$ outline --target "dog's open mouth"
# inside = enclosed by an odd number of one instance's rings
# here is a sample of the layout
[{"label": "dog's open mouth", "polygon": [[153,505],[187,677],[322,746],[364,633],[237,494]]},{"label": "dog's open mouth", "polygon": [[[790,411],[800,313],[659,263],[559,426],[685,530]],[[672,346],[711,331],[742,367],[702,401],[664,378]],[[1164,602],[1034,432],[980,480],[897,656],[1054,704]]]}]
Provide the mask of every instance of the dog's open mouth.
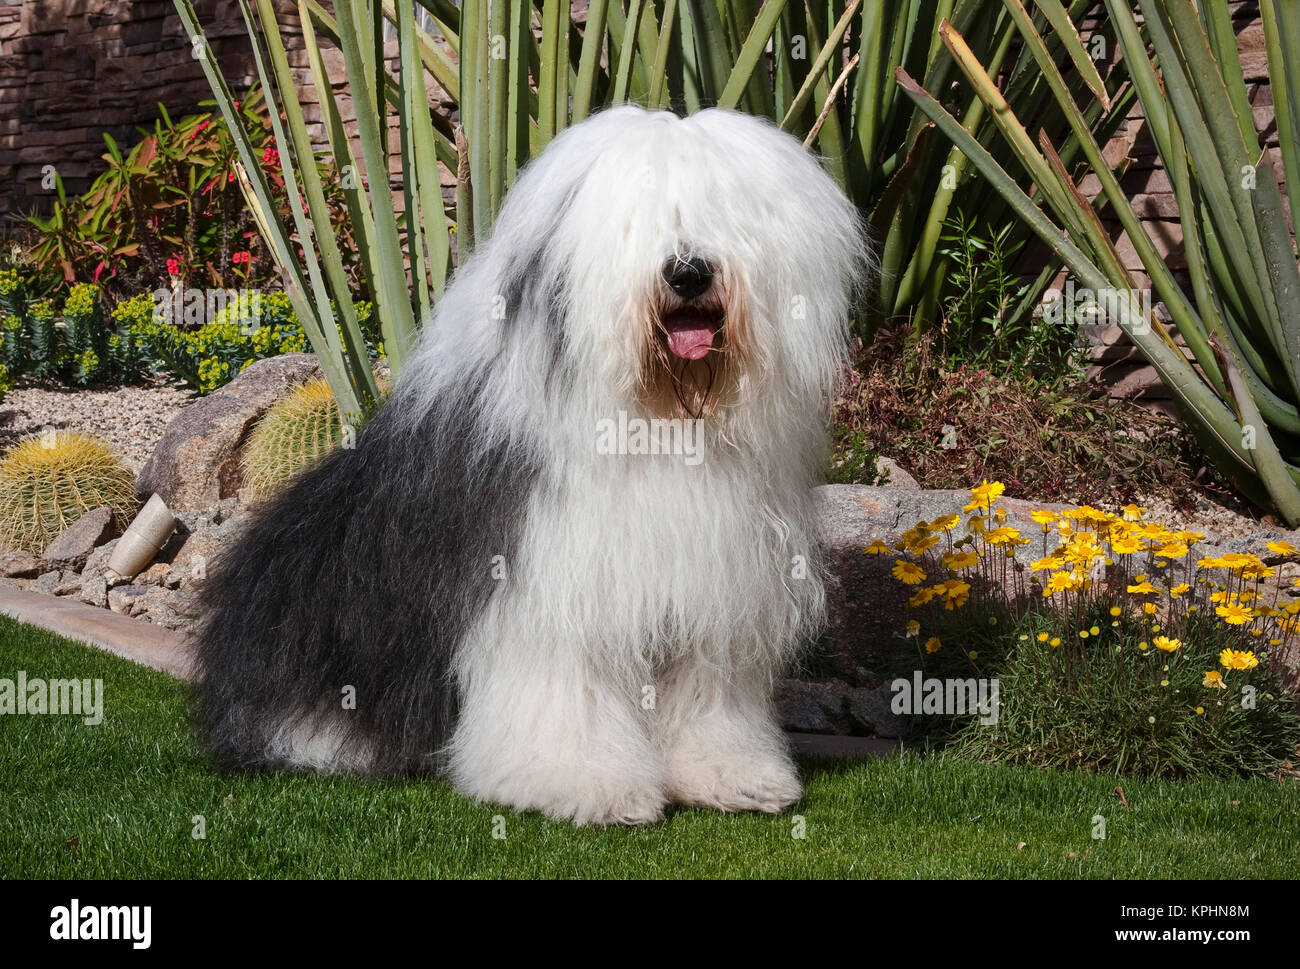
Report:
[{"label": "dog's open mouth", "polygon": [[688,360],[700,360],[713,348],[715,338],[722,325],[722,318],[719,313],[696,307],[686,306],[671,312],[662,319],[661,324],[667,336],[667,345],[670,352],[677,357]]}]

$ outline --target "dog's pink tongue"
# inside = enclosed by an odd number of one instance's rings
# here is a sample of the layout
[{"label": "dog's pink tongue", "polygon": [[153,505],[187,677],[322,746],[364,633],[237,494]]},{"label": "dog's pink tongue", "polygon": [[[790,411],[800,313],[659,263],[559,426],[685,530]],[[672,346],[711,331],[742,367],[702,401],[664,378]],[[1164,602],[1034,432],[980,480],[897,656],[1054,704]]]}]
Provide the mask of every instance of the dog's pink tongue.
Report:
[{"label": "dog's pink tongue", "polygon": [[703,358],[711,350],[715,334],[715,327],[712,321],[706,317],[693,315],[666,322],[668,349],[677,357],[689,360],[697,360]]}]

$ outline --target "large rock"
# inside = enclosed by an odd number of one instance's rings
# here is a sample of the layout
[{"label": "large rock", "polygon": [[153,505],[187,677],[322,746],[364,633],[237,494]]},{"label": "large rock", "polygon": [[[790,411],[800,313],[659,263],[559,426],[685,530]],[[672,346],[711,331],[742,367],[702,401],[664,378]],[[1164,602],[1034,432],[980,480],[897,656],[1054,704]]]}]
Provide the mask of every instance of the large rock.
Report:
[{"label": "large rock", "polygon": [[[815,489],[819,535],[830,574],[827,586],[828,626],[819,658],[820,671],[864,688],[875,688],[897,673],[896,659],[903,647],[896,637],[910,616],[907,600],[914,590],[898,582],[890,573],[899,554],[868,555],[863,550],[877,539],[895,545],[902,533],[923,520],[930,521],[960,510],[971,498],[968,490],[919,490],[884,486],[828,485]],[[1006,524],[1020,529],[1023,536],[1034,540],[1017,549],[1013,567],[1027,577],[1027,565],[1042,556],[1041,527],[1028,516],[1035,509],[1059,510],[1069,506],[1001,498],[996,502],[1008,512]]]},{"label": "large rock", "polygon": [[322,375],[319,365],[313,354],[288,354],[257,361],[225,386],[185,407],[173,420],[141,474],[137,485],[142,496],[156,491],[174,512],[191,512],[217,505],[223,498],[236,497],[241,485],[241,459],[250,432],[269,407],[292,388]]},{"label": "large rock", "polygon": [[100,507],[87,512],[60,533],[45,549],[42,556],[47,568],[60,567],[78,571],[86,562],[91,552],[111,535],[113,527],[112,512],[108,507]]}]

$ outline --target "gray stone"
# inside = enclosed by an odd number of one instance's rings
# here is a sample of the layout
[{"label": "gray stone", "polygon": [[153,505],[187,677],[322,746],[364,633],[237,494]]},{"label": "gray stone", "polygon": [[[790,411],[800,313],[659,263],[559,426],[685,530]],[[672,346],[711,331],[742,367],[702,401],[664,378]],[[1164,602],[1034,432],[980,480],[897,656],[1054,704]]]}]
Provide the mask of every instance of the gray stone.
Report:
[{"label": "gray stone", "polygon": [[55,589],[62,583],[62,570],[54,570],[42,574],[31,584],[31,589],[47,595],[55,595]]},{"label": "gray stone", "polygon": [[133,585],[129,584],[110,589],[107,594],[107,601],[108,607],[111,611],[125,615],[131,615],[132,611],[136,606],[138,600],[151,590],[147,587]]},{"label": "gray stone", "polygon": [[140,493],[157,492],[174,512],[193,512],[214,507],[223,499],[236,497],[242,484],[241,457],[252,428],[274,402],[292,388],[322,375],[314,354],[285,354],[255,362],[227,385],[186,407],[174,418],[138,479]]},{"label": "gray stone", "polygon": [[42,557],[47,563],[58,563],[64,568],[76,569],[85,565],[91,552],[109,537],[114,526],[111,510],[107,507],[100,507],[87,512],[65,529],[45,548]]},{"label": "gray stone", "polygon": [[878,458],[876,466],[877,474],[881,476],[883,485],[893,488],[909,490],[920,490],[920,485],[912,476],[892,459],[884,456]]},{"label": "gray stone", "polygon": [[90,553],[84,566],[81,571],[83,578],[98,575],[103,575],[107,568],[108,562],[119,540],[113,539],[97,547]]},{"label": "gray stone", "polygon": [[54,594],[60,596],[76,595],[80,590],[82,586],[82,579],[79,573],[71,570],[63,570],[60,582],[54,589]]},{"label": "gray stone", "polygon": [[894,694],[887,682],[873,689],[858,688],[850,691],[847,698],[847,713],[855,733],[883,738],[898,738],[906,736],[911,725],[911,717],[894,713],[891,706]]},{"label": "gray stone", "polygon": [[30,551],[23,549],[19,549],[5,553],[0,558],[0,577],[18,579],[31,579],[36,577],[43,571],[48,570],[48,565],[40,560]]},{"label": "gray stone", "polygon": [[103,608],[107,606],[108,587],[103,573],[99,573],[88,576],[83,576],[82,586],[78,597],[82,602]]},{"label": "gray stone", "polygon": [[845,686],[834,681],[821,681],[782,680],[777,683],[774,699],[780,721],[784,729],[802,733],[831,734],[848,733],[848,725],[845,709]]}]

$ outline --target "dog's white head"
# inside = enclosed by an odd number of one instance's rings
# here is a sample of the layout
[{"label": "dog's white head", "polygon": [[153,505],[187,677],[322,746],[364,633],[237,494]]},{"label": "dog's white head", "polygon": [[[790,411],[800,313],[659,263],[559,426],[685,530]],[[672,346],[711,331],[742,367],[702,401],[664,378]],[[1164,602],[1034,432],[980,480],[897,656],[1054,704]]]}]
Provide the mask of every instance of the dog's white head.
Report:
[{"label": "dog's white head", "polygon": [[[717,417],[722,419],[758,401],[784,400],[805,409],[824,399],[843,358],[851,300],[870,270],[859,214],[810,153],[767,121],[715,108],[685,118],[628,106],[606,110],[559,135],[524,171],[509,192],[491,236],[477,248],[432,324],[435,328],[469,326],[476,331],[460,335],[492,353],[513,343],[520,358],[539,361],[548,381],[595,398],[604,409],[633,408],[649,417]],[[494,319],[486,300],[493,297],[506,318]],[[467,314],[453,307],[470,298],[476,308]]]}]

